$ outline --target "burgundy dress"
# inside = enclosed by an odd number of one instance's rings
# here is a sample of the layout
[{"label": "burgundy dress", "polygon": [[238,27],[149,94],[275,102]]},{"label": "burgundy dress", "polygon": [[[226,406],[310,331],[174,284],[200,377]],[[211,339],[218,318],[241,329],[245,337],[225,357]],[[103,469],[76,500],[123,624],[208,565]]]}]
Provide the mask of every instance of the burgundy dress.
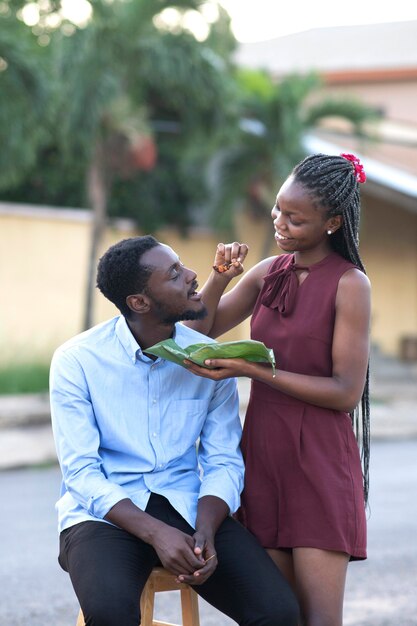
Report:
[{"label": "burgundy dress", "polygon": [[[285,549],[296,547],[308,547],[345,552],[353,559],[366,559],[366,526],[360,457],[349,414],[340,411],[323,408],[298,400],[257,381],[252,381],[251,395],[245,420],[242,447],[246,465],[245,487],[238,517],[266,548]],[[300,285],[294,271],[297,267],[292,254],[281,254],[273,261],[254,309],[251,324],[251,336],[274,350],[278,369],[309,375],[328,377],[332,375],[332,344],[335,316],[335,301],[338,283],[342,275],[355,266],[334,252],[308,269],[309,273]]]}]

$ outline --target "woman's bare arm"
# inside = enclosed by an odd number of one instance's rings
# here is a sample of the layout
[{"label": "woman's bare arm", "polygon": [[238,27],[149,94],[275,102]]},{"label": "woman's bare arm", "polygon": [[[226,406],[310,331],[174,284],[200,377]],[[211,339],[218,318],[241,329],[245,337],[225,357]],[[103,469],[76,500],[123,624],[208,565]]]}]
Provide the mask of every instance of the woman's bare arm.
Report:
[{"label": "woman's bare arm", "polygon": [[237,376],[245,376],[264,383],[278,390],[308,403],[332,409],[350,412],[357,406],[363,391],[369,354],[370,296],[370,284],[368,278],[357,269],[346,272],[340,281],[336,299],[336,316],[332,349],[333,376],[325,377],[305,375],[279,370],[279,355],[277,355],[278,367],[274,378],[270,367],[262,364],[248,362],[241,359],[212,359],[209,364],[219,369],[210,370],[190,364],[189,369],[202,376],[217,380]]}]

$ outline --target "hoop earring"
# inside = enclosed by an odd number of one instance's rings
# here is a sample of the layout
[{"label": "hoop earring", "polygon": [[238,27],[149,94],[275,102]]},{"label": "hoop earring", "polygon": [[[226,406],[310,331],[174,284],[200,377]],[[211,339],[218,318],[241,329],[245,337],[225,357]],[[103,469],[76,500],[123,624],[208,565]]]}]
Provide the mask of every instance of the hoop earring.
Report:
[{"label": "hoop earring", "polygon": [[328,229],[330,230],[327,230],[327,234],[330,235],[332,234],[332,230]]}]

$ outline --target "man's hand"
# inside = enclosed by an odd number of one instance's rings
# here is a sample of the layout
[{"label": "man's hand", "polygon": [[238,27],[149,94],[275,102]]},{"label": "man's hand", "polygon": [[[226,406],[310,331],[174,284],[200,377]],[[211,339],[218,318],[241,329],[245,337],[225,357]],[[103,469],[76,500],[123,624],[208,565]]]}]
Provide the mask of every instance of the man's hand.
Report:
[{"label": "man's hand", "polygon": [[140,509],[129,499],[124,499],[115,504],[105,517],[109,521],[146,542],[154,548],[163,566],[175,575],[186,574],[190,575],[204,566],[204,559],[200,552],[195,550],[195,541],[193,537],[157,519]]},{"label": "man's hand", "polygon": [[193,535],[194,545],[194,552],[196,556],[202,559],[202,566],[195,570],[191,575],[187,574],[182,574],[177,577],[177,582],[190,584],[191,585],[198,585],[204,583],[214,572],[217,566],[217,556],[214,545],[214,539],[210,536],[206,536],[202,531],[198,531]]},{"label": "man's hand", "polygon": [[196,531],[192,538],[194,546],[194,554],[201,560],[202,565],[194,571],[191,575],[185,572],[177,578],[178,582],[183,582],[192,585],[202,584],[212,575],[217,566],[217,556],[214,543],[214,537],[220,525],[229,513],[229,508],[225,501],[216,496],[208,495],[199,498],[197,508]]},{"label": "man's hand", "polygon": [[157,553],[162,564],[167,570],[176,575],[188,575],[192,577],[193,573],[199,570],[203,567],[205,562],[201,552],[195,550],[195,541],[193,537],[188,535],[177,529],[164,524],[158,531],[153,538],[151,544]]}]

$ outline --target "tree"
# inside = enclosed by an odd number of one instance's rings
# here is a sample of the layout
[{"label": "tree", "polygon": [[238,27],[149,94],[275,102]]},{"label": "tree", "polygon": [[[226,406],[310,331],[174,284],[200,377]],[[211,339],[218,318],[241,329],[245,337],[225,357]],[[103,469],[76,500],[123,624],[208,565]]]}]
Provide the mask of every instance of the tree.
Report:
[{"label": "tree", "polygon": [[6,5],[0,16],[0,141],[2,148],[0,152],[0,188],[12,187],[17,185],[36,161],[37,154],[46,140],[46,134],[44,121],[48,114],[50,99],[50,84],[48,73],[47,57],[44,50],[38,45],[36,37],[18,18],[15,12]]},{"label": "tree", "polygon": [[[158,29],[153,20],[165,8],[174,6],[180,9],[197,9],[204,3],[200,0],[146,0],[103,2],[91,2],[95,13],[87,27],[78,30],[70,37],[61,36],[56,45],[61,61],[61,103],[60,142],[70,158],[75,154],[87,163],[87,193],[93,212],[93,219],[84,325],[85,329],[92,324],[92,307],[95,269],[98,251],[105,226],[110,193],[115,179],[128,179],[137,168],[151,169],[155,163],[156,151],[154,135],[161,123],[172,125],[185,150],[190,148],[190,137],[208,142],[210,135],[222,122],[228,92],[227,69],[222,57],[184,30],[175,33]],[[163,119],[155,119],[156,111]]]}]

